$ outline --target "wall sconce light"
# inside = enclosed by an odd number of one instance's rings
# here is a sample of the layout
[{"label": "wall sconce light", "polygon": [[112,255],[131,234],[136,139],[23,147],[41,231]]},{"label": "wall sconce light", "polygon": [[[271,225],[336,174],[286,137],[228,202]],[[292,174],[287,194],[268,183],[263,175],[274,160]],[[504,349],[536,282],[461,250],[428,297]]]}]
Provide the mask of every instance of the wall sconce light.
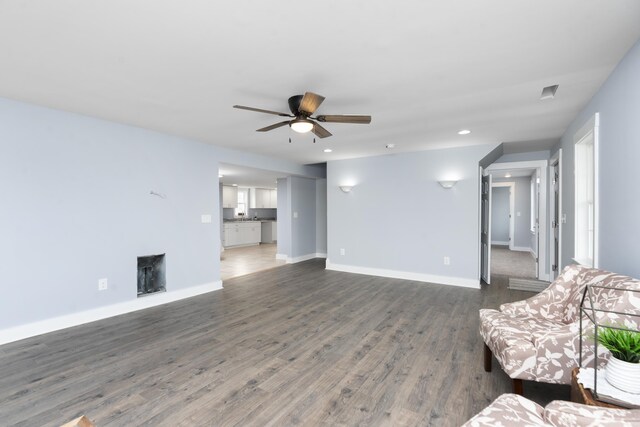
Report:
[{"label": "wall sconce light", "polygon": [[353,186],[349,185],[341,185],[339,187],[342,192],[347,193],[351,192]]},{"label": "wall sconce light", "polygon": [[441,186],[446,189],[449,189],[453,187],[457,182],[458,181],[452,180],[441,180],[443,181],[438,181]]}]

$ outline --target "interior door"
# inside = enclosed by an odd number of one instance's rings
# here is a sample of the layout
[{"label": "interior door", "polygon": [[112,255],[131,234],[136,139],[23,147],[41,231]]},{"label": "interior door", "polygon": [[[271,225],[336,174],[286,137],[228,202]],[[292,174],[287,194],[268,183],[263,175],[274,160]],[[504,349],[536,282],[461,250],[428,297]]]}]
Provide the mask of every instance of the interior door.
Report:
[{"label": "interior door", "polygon": [[488,284],[490,284],[491,248],[491,206],[492,184],[492,175],[482,176],[481,201],[481,278]]},{"label": "interior door", "polygon": [[534,197],[535,208],[534,211],[534,219],[535,237],[534,235],[536,249],[535,266],[536,278],[540,278],[541,273],[540,270],[540,263],[539,261],[541,252],[540,243],[540,177],[540,173],[541,169],[537,169],[535,174]]},{"label": "interior door", "polygon": [[552,246],[553,254],[553,262],[551,268],[551,280],[554,280],[557,276],[560,262],[559,261],[560,251],[559,242],[560,236],[559,232],[560,214],[559,206],[560,204],[559,162],[554,165],[552,170],[553,176],[552,180],[553,186],[553,200],[552,219],[551,223],[553,236],[553,248]]}]

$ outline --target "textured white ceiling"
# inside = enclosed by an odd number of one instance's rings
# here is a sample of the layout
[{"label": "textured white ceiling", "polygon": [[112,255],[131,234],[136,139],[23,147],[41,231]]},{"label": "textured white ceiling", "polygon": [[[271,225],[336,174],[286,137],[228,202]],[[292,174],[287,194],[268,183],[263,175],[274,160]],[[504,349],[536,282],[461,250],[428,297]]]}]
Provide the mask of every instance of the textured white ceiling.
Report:
[{"label": "textured white ceiling", "polygon": [[[159,0],[155,1],[129,0],[17,0],[0,2],[0,96],[126,123],[227,147],[282,157],[303,163],[387,153],[383,145],[395,142],[397,152],[486,143],[557,139],[640,35],[640,0],[571,0],[343,1],[306,2],[287,0],[272,2],[249,0],[232,2]],[[310,90],[327,97],[318,114],[372,114],[372,125],[326,124],[334,136],[313,144],[310,135],[301,136],[284,127],[265,134],[254,130],[279,121],[279,117],[231,109],[233,103],[286,111],[287,97]],[[553,84],[561,85],[553,101],[539,101],[541,87]],[[470,136],[456,135],[463,127],[474,131]],[[334,150],[330,155],[321,151],[328,146]]]}]

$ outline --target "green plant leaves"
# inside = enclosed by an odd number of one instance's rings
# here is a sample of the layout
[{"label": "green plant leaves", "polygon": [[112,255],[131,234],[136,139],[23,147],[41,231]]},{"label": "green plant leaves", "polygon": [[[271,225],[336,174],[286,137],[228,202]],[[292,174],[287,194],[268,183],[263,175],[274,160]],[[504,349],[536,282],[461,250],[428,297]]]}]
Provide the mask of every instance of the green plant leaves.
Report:
[{"label": "green plant leaves", "polygon": [[604,326],[598,334],[598,342],[608,349],[614,357],[620,360],[632,363],[640,363],[640,332],[636,332],[624,330],[614,329]]}]

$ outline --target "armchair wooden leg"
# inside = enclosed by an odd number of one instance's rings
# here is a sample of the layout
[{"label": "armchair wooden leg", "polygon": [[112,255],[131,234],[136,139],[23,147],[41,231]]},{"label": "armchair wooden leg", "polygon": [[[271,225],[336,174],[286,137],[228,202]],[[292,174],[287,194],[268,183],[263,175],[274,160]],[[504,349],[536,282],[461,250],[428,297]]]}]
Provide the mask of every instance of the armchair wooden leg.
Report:
[{"label": "armchair wooden leg", "polygon": [[523,396],[523,380],[521,379],[512,379],[513,385],[513,393],[518,395]]},{"label": "armchair wooden leg", "polygon": [[485,372],[491,372],[492,368],[492,352],[491,350],[485,342],[484,347],[484,368]]}]

